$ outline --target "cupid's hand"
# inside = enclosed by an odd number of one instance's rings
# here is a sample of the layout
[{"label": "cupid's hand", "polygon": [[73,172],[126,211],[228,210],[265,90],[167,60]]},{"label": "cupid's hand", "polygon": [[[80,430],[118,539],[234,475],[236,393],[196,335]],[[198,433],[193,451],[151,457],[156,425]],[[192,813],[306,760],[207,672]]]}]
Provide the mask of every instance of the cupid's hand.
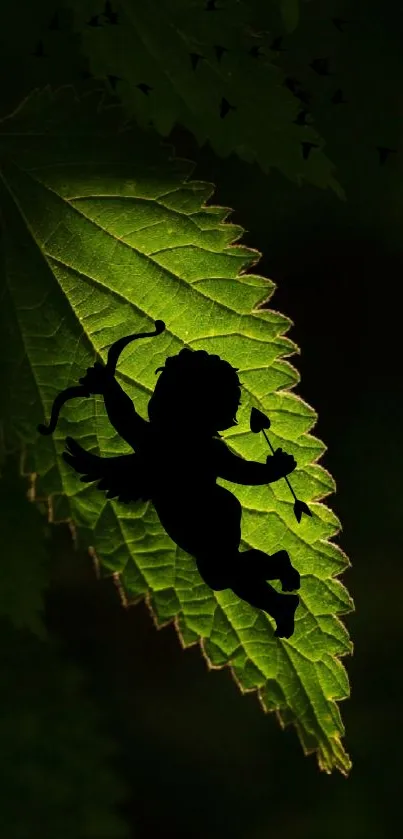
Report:
[{"label": "cupid's hand", "polygon": [[99,362],[95,362],[94,366],[90,368],[87,368],[87,372],[85,376],[79,379],[79,383],[83,385],[90,394],[99,394],[103,395],[110,384],[114,381],[114,377],[107,368],[107,367]]},{"label": "cupid's hand", "polygon": [[278,448],[272,456],[268,456],[267,460],[270,464],[271,468],[275,468],[278,479],[282,478],[291,473],[296,468],[297,464],[293,456],[288,454],[281,449],[283,448]]}]

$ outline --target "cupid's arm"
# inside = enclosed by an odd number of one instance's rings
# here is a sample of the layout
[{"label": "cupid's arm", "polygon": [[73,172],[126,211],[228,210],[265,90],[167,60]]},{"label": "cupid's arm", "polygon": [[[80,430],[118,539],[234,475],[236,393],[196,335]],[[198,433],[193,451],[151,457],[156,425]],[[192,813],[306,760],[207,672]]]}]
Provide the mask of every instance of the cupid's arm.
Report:
[{"label": "cupid's arm", "polygon": [[111,378],[105,385],[103,392],[105,407],[110,421],[119,435],[134,449],[140,447],[149,423],[138,414],[130,398],[123,390],[115,378]]},{"label": "cupid's arm", "polygon": [[235,483],[246,485],[261,485],[273,482],[279,480],[278,467],[275,457],[269,457],[266,463],[251,461],[245,459],[234,454],[228,449],[226,444],[219,440],[215,440],[216,457],[215,462],[218,472],[218,476]]}]

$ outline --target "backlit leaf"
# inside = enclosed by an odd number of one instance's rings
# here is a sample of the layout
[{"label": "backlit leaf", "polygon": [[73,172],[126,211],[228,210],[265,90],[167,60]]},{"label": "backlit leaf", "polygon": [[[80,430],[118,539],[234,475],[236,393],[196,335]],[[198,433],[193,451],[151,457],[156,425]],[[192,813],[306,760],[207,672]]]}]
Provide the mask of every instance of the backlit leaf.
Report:
[{"label": "backlit leaf", "polygon": [[[0,198],[3,222],[2,289],[0,303],[2,360],[0,383],[4,397],[1,418],[7,450],[27,449],[24,471],[36,476],[32,486],[37,498],[48,497],[53,521],[73,519],[79,540],[97,556],[104,573],[119,575],[124,595],[130,603],[145,597],[158,627],[174,621],[183,646],[199,643],[210,667],[229,666],[241,690],[257,690],[264,709],[277,711],[281,724],[295,724],[305,753],[316,751],[320,767],[329,773],[335,767],[346,775],[351,764],[341,742],[344,731],[337,703],[349,695],[348,677],[339,659],[353,649],[339,615],[352,610],[352,600],[337,576],[350,565],[345,553],[331,540],[340,530],[340,521],[322,500],[336,489],[332,476],[317,462],[327,447],[310,432],[318,418],[313,408],[291,391],[301,377],[285,358],[300,350],[285,334],[292,322],[275,310],[258,308],[276,289],[272,281],[251,272],[261,254],[238,243],[244,229],[226,222],[230,209],[207,204],[214,185],[189,179],[193,164],[173,157],[154,135],[122,124],[120,108],[106,105],[94,94],[78,100],[69,86],[53,93],[49,88],[33,93],[14,114],[0,123]],[[155,369],[185,346],[217,354],[237,368],[243,395],[236,428],[222,434],[231,450],[251,460],[265,462],[267,443],[248,429],[251,407],[259,408],[271,418],[270,441],[295,456],[298,466],[291,479],[298,498],[308,503],[313,515],[297,523],[293,514],[293,499],[285,481],[249,487],[219,481],[238,497],[243,507],[241,550],[254,546],[270,553],[285,547],[302,578],[295,633],[289,640],[275,638],[273,619],[237,598],[230,589],[214,593],[200,578],[193,558],[178,548],[165,533],[150,502],[125,505],[109,500],[93,486],[82,483],[61,457],[68,434],[93,453],[109,456],[129,451],[108,422],[102,397],[78,398],[65,405],[53,436],[39,437],[36,424],[48,421],[55,394],[76,383],[95,359],[106,361],[109,345],[126,334],[152,331],[156,319],[164,319],[166,332],[128,347],[120,358],[116,376],[144,418],[155,383]]]}]

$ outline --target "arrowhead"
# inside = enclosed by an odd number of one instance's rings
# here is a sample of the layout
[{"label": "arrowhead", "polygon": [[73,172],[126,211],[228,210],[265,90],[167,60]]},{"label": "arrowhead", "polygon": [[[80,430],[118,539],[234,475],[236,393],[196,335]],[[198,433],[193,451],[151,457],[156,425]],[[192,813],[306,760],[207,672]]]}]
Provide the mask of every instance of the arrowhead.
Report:
[{"label": "arrowhead", "polygon": [[257,433],[264,429],[270,428],[270,422],[269,418],[258,409],[254,407],[251,409],[250,424],[250,428],[253,433]]},{"label": "arrowhead", "polygon": [[305,502],[296,499],[294,506],[294,513],[299,524],[303,513],[304,513],[312,517],[312,514],[309,508]]}]

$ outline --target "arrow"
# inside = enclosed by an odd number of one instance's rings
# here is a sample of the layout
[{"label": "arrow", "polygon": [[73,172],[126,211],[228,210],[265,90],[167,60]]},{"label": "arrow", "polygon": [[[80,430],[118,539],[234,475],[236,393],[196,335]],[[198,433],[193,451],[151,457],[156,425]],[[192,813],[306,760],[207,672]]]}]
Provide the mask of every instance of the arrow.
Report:
[{"label": "arrow", "polygon": [[[266,428],[270,428],[270,419],[257,408],[253,407],[251,410],[250,424],[250,428],[253,433],[257,433],[262,431],[273,454],[275,454],[274,450],[264,430]],[[303,513],[312,516],[312,514],[305,502],[298,500],[288,480],[287,476],[284,477],[295,499],[294,508],[294,513],[299,524]]]}]

